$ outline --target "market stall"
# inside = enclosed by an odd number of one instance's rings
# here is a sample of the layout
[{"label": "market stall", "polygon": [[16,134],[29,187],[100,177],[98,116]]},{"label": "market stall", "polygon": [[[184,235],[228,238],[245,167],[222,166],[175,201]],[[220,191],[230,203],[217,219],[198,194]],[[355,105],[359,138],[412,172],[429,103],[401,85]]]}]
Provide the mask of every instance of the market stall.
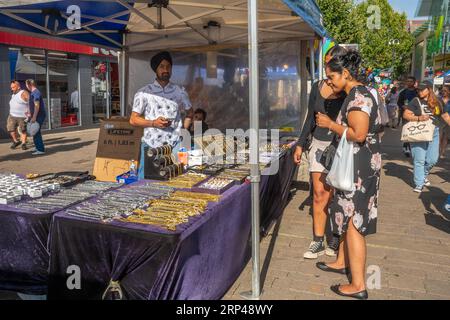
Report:
[{"label": "market stall", "polygon": [[[149,227],[141,228],[115,221],[105,224],[74,215],[60,208],[53,218],[53,226],[46,223],[42,234],[35,241],[41,243],[41,251],[46,247],[45,236],[50,228],[51,242],[49,247],[51,276],[50,295],[70,297],[77,296],[76,292],[65,293],[62,285],[66,283],[67,269],[74,259],[80,266],[85,266],[82,278],[92,282],[87,297],[98,299],[108,284],[114,289],[119,280],[128,298],[219,298],[238,276],[246,262],[248,241],[252,230],[254,273],[253,299],[259,297],[259,248],[260,218],[263,223],[263,230],[267,229],[272,221],[280,216],[287,201],[288,189],[294,170],[289,151],[283,153],[280,169],[276,175],[260,177],[258,148],[259,142],[257,135],[250,135],[250,159],[252,163],[248,176],[251,187],[247,184],[231,188],[218,203],[209,205],[203,214],[171,233]],[[120,59],[121,69],[121,111],[125,114],[127,102],[132,98],[125,94],[130,81],[135,75],[128,71],[129,53],[148,50],[192,48],[204,46],[206,51],[210,52],[227,45],[246,44],[249,36],[250,48],[248,55],[248,75],[249,128],[259,131],[258,56],[258,41],[272,42],[296,39],[301,47],[298,72],[301,79],[298,86],[301,92],[298,104],[306,105],[306,42],[326,35],[320,20],[320,12],[314,1],[238,1],[231,3],[224,1],[150,1],[145,4],[119,0],[114,2],[114,14],[108,1],[56,1],[51,3],[37,4],[32,7],[16,7],[1,11],[8,18],[0,22],[0,27],[22,29],[28,33],[39,34],[49,38],[56,37],[121,49]],[[61,7],[77,3],[100,12],[109,12],[105,17],[94,17],[81,12],[81,26],[75,30],[65,28],[68,17]],[[207,265],[208,258],[223,265],[224,253],[232,254],[237,262],[226,266],[224,278],[217,285],[215,269],[208,275],[193,272],[189,269]],[[117,260],[112,259],[121,249],[135,245],[137,250],[132,257]],[[57,20],[51,31],[40,16],[44,11]],[[201,293],[191,289],[198,285],[199,279],[204,279],[208,290]],[[217,249],[224,246],[224,236],[234,235],[230,241],[231,246],[222,251]],[[24,270],[14,269],[18,273],[30,273],[30,269],[25,266]],[[214,27],[220,26],[219,38],[214,36]],[[142,286],[136,285],[143,277],[149,280]],[[148,243],[155,241],[161,245],[148,248]],[[38,265],[39,274],[44,270],[45,262]],[[11,252],[18,259],[22,259],[21,253]],[[83,232],[90,241],[78,236]],[[86,211],[81,208],[77,208],[79,214]],[[45,275],[39,277],[38,282],[45,279]],[[226,228],[232,228],[234,233],[229,232]],[[100,10],[105,5],[109,10]],[[260,205],[264,213],[260,216]],[[205,25],[212,28],[203,30]],[[248,205],[244,211],[243,203]],[[85,250],[78,251],[79,246]],[[124,25],[128,25],[126,33]]]},{"label": "market stall", "polygon": [[[181,224],[174,230],[151,224],[122,221],[104,222],[70,214],[70,210],[58,213],[54,216],[49,248],[51,252],[50,264],[49,299],[116,299],[120,297],[124,299],[220,299],[228,290],[240,274],[250,258],[251,216],[247,213],[251,210],[249,182],[234,186],[223,194],[219,201],[210,202],[206,210],[198,216],[190,217],[188,222]],[[262,177],[261,185],[262,220],[265,225],[281,215],[287,202],[294,169],[291,159],[292,155],[290,148],[280,155],[280,171],[275,175]],[[67,286],[69,266],[78,265],[82,278],[80,290],[73,290]],[[110,193],[120,194],[128,188],[139,188],[143,183],[161,187],[160,182],[145,180]]]}]

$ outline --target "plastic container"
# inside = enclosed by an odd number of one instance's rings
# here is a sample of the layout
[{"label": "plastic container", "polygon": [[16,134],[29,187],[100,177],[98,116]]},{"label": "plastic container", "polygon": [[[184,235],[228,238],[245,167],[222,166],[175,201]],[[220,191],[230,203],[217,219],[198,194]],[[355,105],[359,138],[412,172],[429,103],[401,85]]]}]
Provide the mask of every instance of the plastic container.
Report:
[{"label": "plastic container", "polygon": [[182,165],[187,166],[189,161],[188,162],[189,156],[188,158],[188,153],[185,148],[181,148],[179,152],[178,153],[178,159],[179,163],[184,164]]},{"label": "plastic container", "polygon": [[116,180],[118,183],[127,184],[127,185],[138,181],[138,179],[137,175],[133,176],[130,175],[130,172],[126,172],[126,173],[120,175],[116,177]]},{"label": "plastic container", "polygon": [[137,177],[137,169],[136,164],[134,160],[131,160],[130,169],[129,173],[130,177]]}]

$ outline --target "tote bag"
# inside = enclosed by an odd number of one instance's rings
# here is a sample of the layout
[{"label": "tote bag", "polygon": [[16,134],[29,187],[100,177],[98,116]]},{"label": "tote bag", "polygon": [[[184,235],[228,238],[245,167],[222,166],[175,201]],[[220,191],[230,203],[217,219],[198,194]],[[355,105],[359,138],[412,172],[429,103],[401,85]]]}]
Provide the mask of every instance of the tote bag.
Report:
[{"label": "tote bag", "polygon": [[338,190],[351,192],[355,190],[354,175],[354,163],[353,142],[347,140],[346,133],[347,135],[347,129],[346,129],[340,141],[334,157],[332,165],[330,170],[327,176],[326,180],[328,184]]},{"label": "tote bag", "polygon": [[[432,119],[425,121],[412,121],[405,124],[402,129],[401,141],[406,142],[432,142],[435,128],[435,126]],[[422,114],[424,114],[424,107],[419,99],[420,107],[421,105]]]}]

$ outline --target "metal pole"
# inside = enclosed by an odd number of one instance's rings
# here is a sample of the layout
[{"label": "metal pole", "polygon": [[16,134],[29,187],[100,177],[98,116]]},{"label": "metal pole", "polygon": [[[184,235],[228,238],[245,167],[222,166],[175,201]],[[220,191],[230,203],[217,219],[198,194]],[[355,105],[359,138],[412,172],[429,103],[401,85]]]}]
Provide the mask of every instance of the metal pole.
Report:
[{"label": "metal pole", "polygon": [[257,0],[248,0],[249,52],[249,66],[250,70],[249,74],[250,120],[250,152],[251,174],[251,202],[252,224],[252,291],[241,293],[242,298],[250,300],[258,300],[261,294],[260,281],[260,188],[259,149],[259,83],[258,56],[258,5]]},{"label": "metal pole", "polygon": [[314,40],[311,40],[310,43],[310,60],[311,78],[311,86],[315,81],[315,68],[314,51]]},{"label": "metal pole", "polygon": [[48,55],[48,51],[46,49],[45,54],[46,74],[46,83],[47,89],[46,87],[47,99],[47,103],[48,113],[48,129],[50,130],[53,128],[52,119],[53,109],[51,104],[50,91],[50,72]]},{"label": "metal pole", "polygon": [[320,39],[319,46],[319,80],[323,80],[324,78],[324,71],[323,54],[323,39]]},{"label": "metal pole", "polygon": [[77,114],[78,120],[78,126],[81,127],[82,125],[82,106],[81,87],[81,78],[80,61],[80,57],[78,54],[77,59],[77,80],[78,100],[78,116]]},{"label": "metal pole", "polygon": [[121,77],[120,80],[120,105],[121,115],[123,118],[126,114],[126,109],[127,103],[126,105],[127,94],[126,89],[127,91],[127,75],[126,75],[128,56],[127,57],[126,40],[126,33],[124,33],[123,36],[123,47],[120,53],[120,73],[119,73]]},{"label": "metal pole", "polygon": [[110,83],[111,80],[110,75],[110,61],[108,60],[104,60],[106,64],[107,69],[106,78],[106,119],[109,119],[111,116],[111,97],[110,92],[111,88]]}]

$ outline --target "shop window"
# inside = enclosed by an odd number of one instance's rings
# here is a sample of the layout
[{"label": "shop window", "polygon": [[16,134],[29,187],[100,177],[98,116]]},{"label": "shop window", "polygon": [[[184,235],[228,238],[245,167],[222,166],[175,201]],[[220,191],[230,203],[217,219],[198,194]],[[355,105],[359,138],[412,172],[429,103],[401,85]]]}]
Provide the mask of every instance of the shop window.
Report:
[{"label": "shop window", "polygon": [[50,72],[50,95],[51,109],[52,111],[50,117],[52,125],[52,128],[75,126],[79,124],[80,112],[80,97],[78,85],[78,56],[73,54],[58,52],[48,52],[48,61]]}]

